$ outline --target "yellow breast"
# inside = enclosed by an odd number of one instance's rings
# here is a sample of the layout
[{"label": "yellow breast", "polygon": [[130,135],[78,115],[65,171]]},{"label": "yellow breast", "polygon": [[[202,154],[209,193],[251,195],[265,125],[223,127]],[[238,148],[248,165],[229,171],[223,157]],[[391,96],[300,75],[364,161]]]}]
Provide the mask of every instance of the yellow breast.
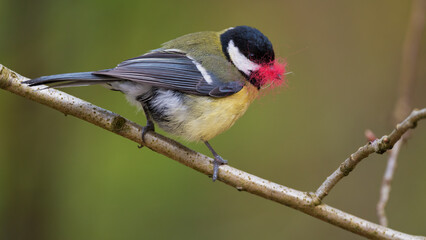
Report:
[{"label": "yellow breast", "polygon": [[192,98],[189,105],[190,111],[186,112],[191,116],[186,116],[186,120],[184,124],[182,124],[179,135],[184,137],[191,141],[207,141],[228,129],[235,123],[235,121],[243,115],[251,103],[258,96],[258,90],[250,84],[248,84],[242,88],[239,92],[227,97],[221,98],[201,97],[193,96],[189,97]]}]

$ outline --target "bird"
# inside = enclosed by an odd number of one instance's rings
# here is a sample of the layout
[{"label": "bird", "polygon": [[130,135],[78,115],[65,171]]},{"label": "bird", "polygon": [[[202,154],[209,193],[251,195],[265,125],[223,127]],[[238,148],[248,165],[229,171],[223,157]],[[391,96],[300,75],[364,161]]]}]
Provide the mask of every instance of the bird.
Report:
[{"label": "bird", "polygon": [[272,44],[268,38],[257,29],[249,26],[236,26],[218,32],[208,31],[187,34],[162,44],[161,48],[156,49],[139,56],[123,61],[113,68],[96,71],[59,74],[40,77],[23,82],[30,86],[49,85],[45,88],[58,88],[97,85],[103,85],[109,89],[122,92],[130,103],[142,108],[145,114],[147,122],[142,129],[141,140],[145,143],[145,134],[151,131],[155,131],[155,123],[162,129],[171,134],[179,136],[190,141],[203,142],[214,156],[212,179],[217,181],[220,166],[228,163],[210,145],[209,140],[228,129],[245,113],[248,107],[259,95],[259,91],[268,86],[273,87],[283,85],[286,63],[276,59]]}]

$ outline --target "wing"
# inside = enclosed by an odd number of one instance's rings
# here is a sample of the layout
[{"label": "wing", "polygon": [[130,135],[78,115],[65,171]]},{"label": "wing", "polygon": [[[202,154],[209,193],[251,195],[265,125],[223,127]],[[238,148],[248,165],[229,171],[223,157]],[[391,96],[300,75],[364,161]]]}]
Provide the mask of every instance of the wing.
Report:
[{"label": "wing", "polygon": [[145,54],[141,56],[127,60],[121,63],[116,67],[112,69],[104,70],[92,73],[95,75],[113,77],[147,84],[158,87],[175,90],[196,95],[218,97],[223,97],[231,95],[241,90],[244,84],[239,81],[221,82],[215,75],[204,68],[196,61],[182,52],[172,51],[158,50],[153,52]]}]

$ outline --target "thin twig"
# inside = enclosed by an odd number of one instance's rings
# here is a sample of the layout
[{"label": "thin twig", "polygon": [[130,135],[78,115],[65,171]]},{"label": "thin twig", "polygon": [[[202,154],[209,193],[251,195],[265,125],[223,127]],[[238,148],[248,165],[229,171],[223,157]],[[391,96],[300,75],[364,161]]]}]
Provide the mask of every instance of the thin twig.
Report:
[{"label": "thin twig", "polygon": [[[401,72],[399,80],[398,93],[399,96],[394,111],[394,122],[396,123],[402,121],[412,108],[412,101],[416,72],[418,68],[418,55],[425,24],[426,16],[426,0],[414,0],[412,6],[411,15],[402,50]],[[385,172],[382,182],[380,193],[380,197],[376,207],[379,223],[384,226],[388,226],[388,220],[385,212],[385,208],[389,199],[391,184],[396,168],[398,156],[402,145],[408,136],[408,132],[397,142],[389,155]]]},{"label": "thin twig", "polygon": [[408,129],[416,127],[417,121],[426,117],[426,108],[421,110],[415,110],[402,122],[396,126],[396,127],[389,136],[385,136],[372,142],[367,143],[367,144],[360,148],[342,163],[339,168],[332,173],[322,184],[317,190],[315,194],[321,201],[330,191],[341,179],[349,174],[356,166],[359,162],[367,157],[371,154],[375,152],[381,154],[392,148],[394,145]]},{"label": "thin twig", "polygon": [[[413,4],[411,22],[409,30],[407,33],[403,51],[403,56],[399,90],[400,97],[397,103],[394,114],[398,122],[402,121],[411,109],[411,94],[414,84],[414,79],[416,67],[418,51],[425,20],[426,0],[415,0]],[[329,191],[345,176],[349,174],[361,160],[369,156],[371,153],[376,152],[381,154],[391,148],[401,136],[400,134],[397,138],[389,139],[389,137],[385,136],[380,139],[366,145],[353,154],[341,164],[339,168],[328,177],[317,190],[316,193],[317,197],[321,200],[328,195]],[[387,203],[378,203],[384,207]],[[384,216],[383,214],[379,214],[379,216]],[[383,199],[387,199],[385,196]]]},{"label": "thin twig", "polygon": [[[321,203],[315,194],[303,192],[277,184],[226,165],[220,167],[219,180],[239,190],[248,192],[293,208],[344,229],[371,239],[421,239],[426,240],[426,237],[409,235],[368,221]],[[141,144],[140,137],[141,126],[134,123],[118,115],[60,91],[52,89],[38,91],[20,83],[27,79],[0,65],[0,87],[8,91],[46,105],[66,114],[71,115],[91,123]],[[170,139],[155,133],[149,132],[146,136],[146,146],[155,151],[207,175],[211,175],[213,167],[212,159],[190,149]],[[422,118],[426,118],[426,109],[415,111],[401,125],[398,130],[390,135],[392,139],[400,137],[402,133],[406,131]]]}]

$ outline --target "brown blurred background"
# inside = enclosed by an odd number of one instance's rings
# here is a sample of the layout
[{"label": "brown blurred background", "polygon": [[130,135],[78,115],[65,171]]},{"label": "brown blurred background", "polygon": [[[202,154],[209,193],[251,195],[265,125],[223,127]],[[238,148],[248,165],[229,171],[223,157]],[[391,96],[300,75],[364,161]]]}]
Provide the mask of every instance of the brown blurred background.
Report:
[{"label": "brown blurred background", "polygon": [[[237,25],[250,25],[258,28],[273,41],[276,54],[286,59],[290,71],[288,87],[258,100],[232,129],[210,141],[216,150],[235,167],[281,184],[304,191],[313,191],[349,155],[366,142],[364,131],[369,127],[379,136],[392,131],[392,111],[395,105],[401,58],[401,50],[409,18],[411,1],[342,1],[338,0],[316,1],[135,1],[95,0],[91,1],[23,0],[0,0],[0,63],[28,77],[70,72],[98,70],[115,66],[119,62],[159,47],[161,43],[187,33],[206,30],[218,30]],[[82,121],[5,91],[0,89],[0,239],[218,239],[362,239],[357,236],[289,208],[231,188],[219,182],[213,183],[205,176],[147,149],[138,149],[136,144]],[[426,122],[421,122],[401,152],[387,211],[391,228],[413,234],[426,235]],[[324,202],[360,217],[377,222],[375,209],[387,155],[371,155],[335,188]],[[143,115],[127,103],[121,94],[98,87],[65,89],[70,93],[142,124],[146,123]],[[413,103],[417,108],[426,107],[426,37],[423,37],[416,83]],[[203,144],[184,143],[193,149],[210,154]]]}]

